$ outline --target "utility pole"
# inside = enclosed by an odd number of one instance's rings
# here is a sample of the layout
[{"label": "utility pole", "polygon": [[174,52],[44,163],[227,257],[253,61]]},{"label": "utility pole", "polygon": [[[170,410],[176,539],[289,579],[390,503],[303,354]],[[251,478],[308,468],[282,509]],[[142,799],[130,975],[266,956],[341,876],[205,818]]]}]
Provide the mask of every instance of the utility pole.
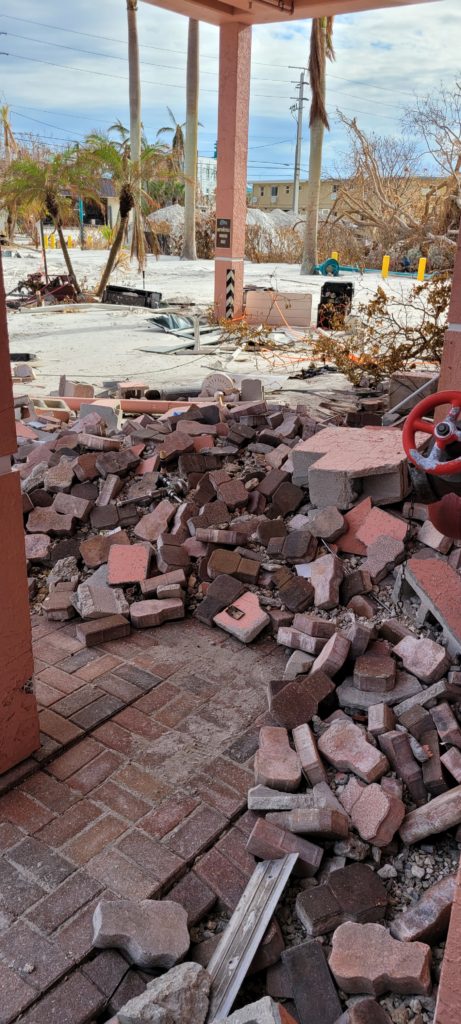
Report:
[{"label": "utility pole", "polygon": [[299,209],[299,195],[300,177],[301,159],[302,137],[303,108],[304,100],[304,88],[305,82],[304,71],[301,71],[299,82],[296,86],[298,93],[295,104],[291,109],[292,113],[296,112],[297,126],[297,131],[293,187],[292,212],[298,215]]}]

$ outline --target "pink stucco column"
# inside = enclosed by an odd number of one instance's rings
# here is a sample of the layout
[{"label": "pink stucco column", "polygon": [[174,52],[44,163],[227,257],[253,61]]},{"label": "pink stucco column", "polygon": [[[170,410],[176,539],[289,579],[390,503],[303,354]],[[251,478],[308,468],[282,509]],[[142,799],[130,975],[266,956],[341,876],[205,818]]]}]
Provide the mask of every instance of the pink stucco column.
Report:
[{"label": "pink stucco column", "polygon": [[234,301],[231,315],[238,315],[242,312],[246,209],[246,192],[251,53],[251,26],[230,22],[220,25],[219,92],[217,166],[215,284],[215,310],[218,317],[223,317],[230,312],[229,298],[226,306],[226,291],[232,283],[227,271],[234,271]]},{"label": "pink stucco column", "polygon": [[461,228],[460,226],[452,282],[452,289],[448,320],[448,328],[445,335],[439,386],[439,391],[446,390],[461,390]]}]

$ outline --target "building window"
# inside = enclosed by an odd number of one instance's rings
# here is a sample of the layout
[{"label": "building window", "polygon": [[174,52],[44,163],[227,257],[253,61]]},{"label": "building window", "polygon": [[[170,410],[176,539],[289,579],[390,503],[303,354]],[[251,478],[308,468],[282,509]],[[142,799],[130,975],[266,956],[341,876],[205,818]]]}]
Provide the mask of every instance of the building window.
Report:
[{"label": "building window", "polygon": [[271,189],[271,195],[273,198],[277,198],[278,194],[278,186],[272,186]]},{"label": "building window", "polygon": [[260,196],[263,197],[265,192],[265,190],[263,186],[261,186],[260,189]]}]

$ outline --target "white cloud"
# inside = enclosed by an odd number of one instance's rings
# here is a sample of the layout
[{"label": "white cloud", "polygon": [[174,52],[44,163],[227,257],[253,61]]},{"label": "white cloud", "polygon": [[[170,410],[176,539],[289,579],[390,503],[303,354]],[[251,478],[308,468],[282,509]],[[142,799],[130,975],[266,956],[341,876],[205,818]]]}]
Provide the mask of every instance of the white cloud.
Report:
[{"label": "white cloud", "polygon": [[[0,49],[35,60],[22,60],[14,56],[0,57],[3,100],[13,108],[13,125],[17,132],[33,131],[45,137],[81,139],[90,128],[106,126],[117,118],[128,119],[125,0],[74,0],[64,12],[60,0],[43,0],[39,8],[34,0],[17,0],[13,17],[0,16]],[[460,70],[461,6],[459,0],[445,0],[441,2],[380,10],[336,18],[334,30],[336,60],[328,72],[328,106],[333,115],[337,107],[356,115],[365,128],[383,134],[399,134],[402,109],[415,94],[423,95],[442,80],[448,81]],[[307,62],[310,22],[298,22],[287,25],[258,26],[253,32],[253,51],[249,177],[289,176],[293,158],[295,127],[289,111],[294,86],[290,83],[300,73],[292,68]],[[170,106],[179,120],[184,119],[187,19],[141,2],[138,15],[142,62],[143,118],[150,138],[167,119],[166,106]],[[213,153],[217,116],[218,29],[205,23],[201,27],[201,51],[200,150],[206,154]],[[325,143],[325,167],[337,163],[345,137],[332,120],[332,130]],[[307,130],[302,165],[307,163]],[[45,26],[65,26],[66,32]],[[14,19],[31,19],[40,25]]]}]

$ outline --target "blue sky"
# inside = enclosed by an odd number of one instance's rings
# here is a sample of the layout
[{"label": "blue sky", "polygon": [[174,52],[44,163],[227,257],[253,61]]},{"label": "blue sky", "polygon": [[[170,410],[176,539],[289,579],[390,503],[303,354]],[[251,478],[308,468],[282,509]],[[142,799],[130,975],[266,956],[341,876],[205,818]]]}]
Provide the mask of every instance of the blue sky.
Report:
[{"label": "blue sky", "polygon": [[[74,0],[63,9],[61,0],[18,0],[8,8],[12,15],[0,14],[0,50],[9,54],[0,56],[0,101],[11,105],[13,129],[18,133],[33,132],[59,146],[67,140],[82,141],[86,133],[95,128],[102,130],[117,119],[128,122],[128,101],[125,0]],[[337,108],[356,118],[363,129],[383,135],[400,135],[403,108],[461,72],[461,0],[445,0],[415,6],[385,9],[335,18],[334,32],[336,61],[328,67],[328,108],[331,115],[331,130],[325,140],[324,173],[336,173],[344,163],[345,133],[334,117]],[[257,27],[253,34],[252,90],[248,179],[291,179],[294,155],[295,124],[289,110],[295,95],[293,82],[307,59],[310,21]],[[180,122],[184,119],[187,19],[140,1],[138,14],[142,67],[143,119],[148,137],[154,140],[157,128],[168,123],[167,104]],[[201,27],[200,155],[213,154],[217,116],[218,29],[204,23]],[[308,150],[307,115],[303,137],[302,170],[306,177]]]}]

